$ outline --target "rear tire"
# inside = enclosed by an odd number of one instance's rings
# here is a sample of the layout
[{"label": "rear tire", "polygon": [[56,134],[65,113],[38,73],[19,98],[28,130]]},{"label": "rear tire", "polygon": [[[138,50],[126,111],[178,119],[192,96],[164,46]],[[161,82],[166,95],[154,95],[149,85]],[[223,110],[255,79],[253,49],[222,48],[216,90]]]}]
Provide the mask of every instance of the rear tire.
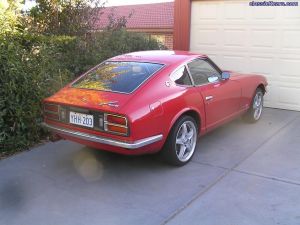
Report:
[{"label": "rear tire", "polygon": [[170,164],[176,166],[182,166],[189,162],[194,154],[196,148],[198,136],[198,130],[196,121],[190,116],[184,115],[175,123],[170,132],[166,142],[162,151],[162,156],[165,161]]},{"label": "rear tire", "polygon": [[263,99],[264,93],[262,89],[261,88],[257,88],[254,96],[252,100],[251,105],[247,112],[246,113],[243,117],[243,118],[246,122],[253,123],[257,122],[261,117],[263,109]]}]

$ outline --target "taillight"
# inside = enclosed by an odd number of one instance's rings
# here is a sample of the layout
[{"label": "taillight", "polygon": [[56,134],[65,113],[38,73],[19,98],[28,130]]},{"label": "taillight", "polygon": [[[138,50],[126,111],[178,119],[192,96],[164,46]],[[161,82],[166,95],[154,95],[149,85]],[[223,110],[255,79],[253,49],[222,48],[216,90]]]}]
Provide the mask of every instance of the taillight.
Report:
[{"label": "taillight", "polygon": [[58,105],[52,104],[44,104],[44,111],[47,112],[54,113],[58,113],[59,109]]},{"label": "taillight", "polygon": [[45,103],[43,109],[44,107],[44,114],[45,118],[53,120],[60,120],[61,118],[60,111],[61,111],[59,106],[55,104],[53,104]]},{"label": "taillight", "polygon": [[123,116],[112,114],[106,114],[105,112],[104,117],[104,129],[105,131],[121,135],[128,135],[128,125],[127,118]]},{"label": "taillight", "polygon": [[110,123],[117,124],[125,126],[127,125],[127,121],[125,117],[118,116],[110,114],[107,114],[106,117],[106,121]]},{"label": "taillight", "polygon": [[46,112],[44,112],[44,116],[48,119],[60,120],[59,119],[59,115],[57,114]]}]

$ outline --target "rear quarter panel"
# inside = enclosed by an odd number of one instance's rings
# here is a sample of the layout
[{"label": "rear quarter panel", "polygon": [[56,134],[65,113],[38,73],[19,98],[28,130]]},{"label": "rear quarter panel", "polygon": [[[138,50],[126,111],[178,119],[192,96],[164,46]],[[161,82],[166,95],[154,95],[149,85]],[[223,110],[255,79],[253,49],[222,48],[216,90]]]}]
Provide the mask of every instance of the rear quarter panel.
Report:
[{"label": "rear quarter panel", "polygon": [[[160,144],[163,145],[167,137],[169,132],[176,121],[183,113],[189,110],[193,110],[197,112],[201,120],[205,121],[205,115],[203,101],[202,97],[194,87],[184,87],[175,85],[170,79],[169,75],[173,70],[174,67],[163,70],[136,92],[134,97],[131,100],[124,108],[124,113],[128,115],[130,121],[131,127],[130,126],[131,134],[133,139],[139,139],[159,134],[163,134],[164,137]],[[204,125],[202,122],[199,130],[203,129]],[[170,82],[170,86],[166,85],[166,81]]]}]

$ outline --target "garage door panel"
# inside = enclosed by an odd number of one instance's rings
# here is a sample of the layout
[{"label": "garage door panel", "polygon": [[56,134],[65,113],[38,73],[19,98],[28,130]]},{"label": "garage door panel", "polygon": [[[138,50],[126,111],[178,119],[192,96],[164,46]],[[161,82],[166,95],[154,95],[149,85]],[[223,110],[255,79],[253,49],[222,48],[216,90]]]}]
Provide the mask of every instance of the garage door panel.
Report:
[{"label": "garage door panel", "polygon": [[247,70],[249,68],[245,68],[248,64],[246,59],[245,56],[239,55],[224,55],[223,58],[221,65],[222,65],[222,68],[229,70],[231,69],[229,68],[234,68],[235,71],[239,72]]},{"label": "garage door panel", "polygon": [[256,29],[252,29],[254,30],[251,30],[250,40],[252,48],[253,47],[271,48],[274,48],[275,46],[275,39],[274,41],[275,32],[274,30]]},{"label": "garage door panel", "polygon": [[198,33],[202,32],[201,33],[201,34],[196,42],[198,45],[211,46],[216,46],[218,43],[218,39],[217,35],[218,33],[217,29],[210,29],[198,28]]},{"label": "garage door panel", "polygon": [[244,29],[236,29],[232,28],[234,29],[224,29],[224,34],[222,38],[224,39],[224,47],[244,47],[245,45],[246,38],[247,34],[247,31]]},{"label": "garage door panel", "polygon": [[191,20],[190,50],[195,52],[204,53],[211,57],[222,69],[229,70],[233,70],[241,72],[262,74],[266,76],[269,82],[268,93],[265,100],[267,106],[287,109],[300,110],[300,7],[249,7],[249,1],[209,1],[192,1]]},{"label": "garage door panel", "polygon": [[295,49],[300,50],[300,30],[284,30],[282,35],[283,37],[283,47],[289,49]]},{"label": "garage door panel", "polygon": [[[200,19],[209,20],[216,20],[217,18],[218,13],[217,12],[217,5],[215,3],[211,3],[207,2],[208,3],[204,5],[202,4],[197,4],[193,6],[191,12],[192,14],[196,14],[197,13]],[[192,20],[191,22],[193,22]]]},{"label": "garage door panel", "polygon": [[295,87],[285,86],[280,86],[279,89],[280,94],[279,97],[279,104],[289,106],[293,107],[292,106],[294,105],[299,107],[300,105],[299,103],[300,89]]},{"label": "garage door panel", "polygon": [[297,7],[292,7],[284,8],[283,11],[283,18],[286,19],[291,20],[291,22],[298,22],[294,20],[300,20],[300,8],[299,6]]},{"label": "garage door panel", "polygon": [[300,85],[300,70],[299,72],[300,59],[286,58],[281,59],[282,65],[280,68],[280,72],[282,79],[286,79],[284,78],[291,79],[297,79]]},{"label": "garage door panel", "polygon": [[256,21],[265,20],[272,20],[276,19],[276,7],[250,7],[251,15],[250,19],[251,19],[256,22]]},{"label": "garage door panel", "polygon": [[[231,2],[227,3],[229,4],[221,5],[221,7],[224,11],[224,16],[226,19],[233,20],[242,20],[246,19],[245,16],[246,11],[245,7],[247,6],[246,4],[242,4]],[[219,5],[220,7],[220,4]]]},{"label": "garage door panel", "polygon": [[[300,78],[295,76],[289,76],[280,74],[279,77],[279,82],[286,82],[294,84],[289,87],[294,87],[300,89]],[[300,96],[297,96],[297,98],[300,98]]]},{"label": "garage door panel", "polygon": [[264,57],[254,56],[250,56],[250,72],[253,73],[262,74],[266,76],[266,77],[270,79],[273,75],[274,77],[273,61],[274,61],[273,57]]}]

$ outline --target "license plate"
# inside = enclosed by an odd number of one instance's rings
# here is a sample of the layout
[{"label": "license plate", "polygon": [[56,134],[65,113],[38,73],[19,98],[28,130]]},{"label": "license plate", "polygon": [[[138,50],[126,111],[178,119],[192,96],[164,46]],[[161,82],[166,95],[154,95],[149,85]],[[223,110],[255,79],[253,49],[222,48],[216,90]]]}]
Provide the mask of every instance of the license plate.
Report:
[{"label": "license plate", "polygon": [[69,119],[70,123],[83,126],[92,128],[93,126],[93,115],[84,114],[75,112],[70,112]]}]

